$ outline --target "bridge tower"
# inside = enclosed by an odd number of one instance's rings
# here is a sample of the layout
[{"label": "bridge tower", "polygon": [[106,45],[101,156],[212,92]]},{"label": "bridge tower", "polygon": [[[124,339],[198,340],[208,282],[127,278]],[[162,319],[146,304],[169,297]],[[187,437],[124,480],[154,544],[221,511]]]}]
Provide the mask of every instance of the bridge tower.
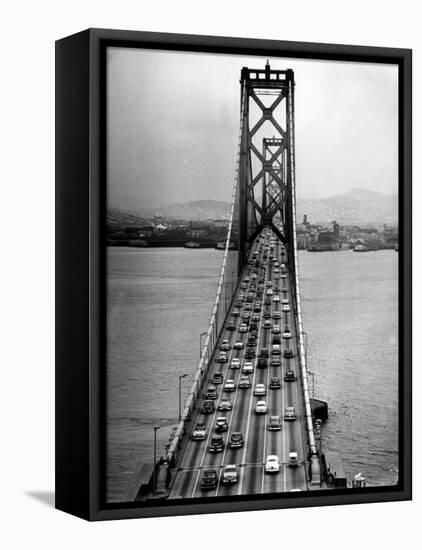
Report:
[{"label": "bridge tower", "polygon": [[239,178],[239,233],[240,249],[239,260],[241,268],[246,260],[249,248],[257,235],[266,226],[270,226],[285,244],[290,259],[293,252],[294,229],[293,224],[294,192],[294,75],[293,70],[272,70],[268,61],[264,69],[251,69],[244,67],[241,72],[241,128]]}]

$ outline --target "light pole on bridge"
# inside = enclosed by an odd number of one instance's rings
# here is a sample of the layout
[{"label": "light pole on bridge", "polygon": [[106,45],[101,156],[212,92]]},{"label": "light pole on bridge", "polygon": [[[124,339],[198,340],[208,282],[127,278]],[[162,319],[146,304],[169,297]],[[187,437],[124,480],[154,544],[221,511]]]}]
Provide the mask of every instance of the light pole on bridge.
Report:
[{"label": "light pole on bridge", "polygon": [[160,430],[160,425],[155,425],[154,427],[153,425],[154,437],[154,442],[153,451],[154,455],[153,472],[153,493],[155,493],[157,481],[157,474],[156,461],[157,463],[156,454],[156,433],[159,428]]},{"label": "light pole on bridge", "polygon": [[202,348],[203,350],[202,341],[202,337],[207,334],[207,331],[206,331],[200,334],[200,359],[202,356]]},{"label": "light pole on bridge", "polygon": [[179,375],[179,424],[181,420],[181,389],[182,379],[189,375],[186,372],[185,374]]}]

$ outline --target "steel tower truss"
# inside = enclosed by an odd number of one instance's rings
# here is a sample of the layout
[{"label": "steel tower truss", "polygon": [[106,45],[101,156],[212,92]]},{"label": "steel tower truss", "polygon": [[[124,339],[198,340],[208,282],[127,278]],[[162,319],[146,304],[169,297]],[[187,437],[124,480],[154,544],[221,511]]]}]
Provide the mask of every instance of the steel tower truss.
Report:
[{"label": "steel tower truss", "polygon": [[[239,172],[240,232],[241,265],[245,261],[251,243],[265,226],[270,226],[286,245],[289,255],[293,249],[292,243],[293,237],[292,194],[294,190],[294,153],[293,132],[294,116],[293,103],[294,75],[292,70],[272,70],[268,62],[263,70],[251,69],[244,67],[241,73],[241,83],[242,125]],[[252,120],[252,108],[258,115],[258,120]]]}]

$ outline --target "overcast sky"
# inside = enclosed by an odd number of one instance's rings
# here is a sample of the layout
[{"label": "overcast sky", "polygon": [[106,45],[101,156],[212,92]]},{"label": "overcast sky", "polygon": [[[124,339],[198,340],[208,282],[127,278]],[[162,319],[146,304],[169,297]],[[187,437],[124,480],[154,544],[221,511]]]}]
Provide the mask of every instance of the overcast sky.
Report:
[{"label": "overcast sky", "polygon": [[[121,48],[108,48],[108,206],[134,211],[144,207],[157,207],[175,203],[206,199],[230,201],[234,172],[239,128],[240,94],[239,76],[242,67],[264,68],[267,58],[168,52]],[[293,68],[295,75],[296,183],[298,197],[318,198],[345,193],[359,187],[387,194],[397,193],[398,137],[398,83],[396,66],[371,64],[310,61],[282,58],[269,58],[273,69]]]}]

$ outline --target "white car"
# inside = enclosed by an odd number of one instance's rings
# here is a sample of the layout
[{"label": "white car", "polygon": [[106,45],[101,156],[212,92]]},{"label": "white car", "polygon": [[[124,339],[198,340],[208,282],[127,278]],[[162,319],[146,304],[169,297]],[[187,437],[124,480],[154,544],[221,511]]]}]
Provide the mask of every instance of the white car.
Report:
[{"label": "white car", "polygon": [[268,407],[266,401],[262,400],[256,402],[255,413],[258,414],[266,414],[268,410]]},{"label": "white car", "polygon": [[291,338],[292,335],[291,334],[290,330],[286,329],[285,329],[283,333],[283,338],[287,339]]},{"label": "white car", "polygon": [[238,358],[232,358],[230,365],[230,368],[235,369],[239,369],[240,367],[240,359]]},{"label": "white car", "polygon": [[265,396],[267,392],[266,391],[265,385],[262,383],[257,383],[255,387],[254,394],[254,395],[259,396]]},{"label": "white car", "polygon": [[289,467],[294,468],[296,468],[298,465],[298,453],[293,451],[291,452],[289,452]]},{"label": "white car", "polygon": [[283,305],[282,308],[283,312],[289,312],[290,310],[290,306],[287,304]]},{"label": "white car", "polygon": [[[284,298],[282,301],[283,306],[284,305],[288,305],[289,303],[288,299]],[[284,289],[283,290],[284,292]]]},{"label": "white car", "polygon": [[273,302],[278,302],[280,301],[280,297],[278,295],[274,295],[273,298]]},{"label": "white car", "polygon": [[280,460],[278,456],[276,455],[268,455],[266,460],[265,467],[265,472],[268,473],[278,473],[280,469]]},{"label": "white car", "polygon": [[267,295],[269,296],[273,294],[273,292],[272,288],[268,288],[266,292]]},{"label": "white car", "polygon": [[224,391],[227,392],[231,392],[235,391],[235,389],[234,380],[230,379],[228,380],[226,380],[226,382],[224,386]]},{"label": "white car", "polygon": [[268,319],[264,321],[264,329],[270,329],[272,328],[272,324],[270,320]]},{"label": "white car", "polygon": [[224,339],[221,344],[220,346],[220,350],[227,351],[230,349],[230,344],[228,339]]},{"label": "white car", "polygon": [[242,373],[246,374],[250,374],[253,373],[254,368],[252,362],[247,361],[246,360],[242,369]]},{"label": "white car", "polygon": [[234,345],[234,349],[242,349],[244,345],[242,341],[236,341]]},{"label": "white car", "polygon": [[245,323],[241,323],[243,324],[240,324],[239,331],[241,333],[246,333],[248,329],[247,325]]},{"label": "white car", "polygon": [[280,332],[280,325],[274,325],[272,331],[275,334],[279,334]]}]

